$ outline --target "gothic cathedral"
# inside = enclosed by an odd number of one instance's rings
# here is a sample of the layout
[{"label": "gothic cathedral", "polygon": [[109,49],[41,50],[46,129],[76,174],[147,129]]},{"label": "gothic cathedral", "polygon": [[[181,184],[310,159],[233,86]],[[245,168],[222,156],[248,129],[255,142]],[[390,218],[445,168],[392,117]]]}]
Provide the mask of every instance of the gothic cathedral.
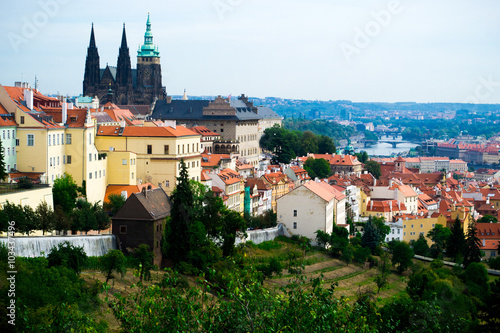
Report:
[{"label": "gothic cathedral", "polygon": [[163,99],[165,94],[162,84],[160,58],[158,48],[154,46],[150,19],[148,14],[144,39],[144,44],[139,48],[137,56],[137,69],[132,69],[129,51],[127,44],[125,28],[124,23],[121,43],[116,67],[108,66],[102,70],[100,67],[99,56],[95,41],[93,24],[92,24],[90,40],[86,59],[85,70],[83,85],[83,95],[92,97],[97,96],[102,104],[110,102],[120,105],[149,105],[158,99]]}]

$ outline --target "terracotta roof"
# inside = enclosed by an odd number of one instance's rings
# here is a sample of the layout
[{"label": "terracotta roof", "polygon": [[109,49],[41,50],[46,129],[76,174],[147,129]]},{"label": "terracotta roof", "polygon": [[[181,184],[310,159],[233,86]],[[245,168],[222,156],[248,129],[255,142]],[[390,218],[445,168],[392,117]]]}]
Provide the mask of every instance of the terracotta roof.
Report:
[{"label": "terracotta roof", "polygon": [[402,211],[406,210],[406,206],[401,202],[396,201],[398,200],[371,200],[371,201],[367,203],[367,207],[366,210],[372,212],[391,212]]},{"label": "terracotta roof", "polygon": [[[73,128],[83,128],[85,125],[86,117],[87,113],[87,109],[79,108],[72,109],[67,109],[67,115],[66,126]],[[63,123],[62,116],[62,108],[43,108],[44,112],[49,115],[53,117],[54,121],[58,123]]]},{"label": "terracotta roof", "polygon": [[207,175],[203,170],[201,173],[201,178],[200,176],[201,181],[207,181],[212,179],[211,177]]},{"label": "terracotta roof", "polygon": [[17,123],[15,122],[15,118],[4,108],[2,104],[0,104],[0,126],[17,126]]},{"label": "terracotta roof", "polygon": [[174,137],[191,136],[195,136],[200,135],[182,126],[176,126],[176,128],[168,127],[147,127],[127,126],[123,127],[113,126],[99,126],[97,133],[98,136],[112,136],[135,137]]},{"label": "terracotta roof", "polygon": [[201,137],[208,136],[218,136],[219,138],[220,134],[215,132],[214,132],[203,126],[195,126],[190,128],[190,130],[191,130],[201,135],[203,136]]},{"label": "terracotta roof", "polygon": [[220,165],[221,160],[231,160],[231,156],[227,154],[212,154],[202,153],[201,156],[202,156],[201,163],[202,168],[212,168],[216,166]]},{"label": "terracotta roof", "polygon": [[320,182],[310,181],[306,183],[303,186],[307,188],[318,196],[322,198],[324,200],[328,202],[335,198],[335,199],[340,200],[344,199],[346,197],[342,193],[334,188],[330,185],[325,182]]},{"label": "terracotta roof", "polygon": [[123,191],[127,191],[127,199],[132,194],[141,192],[143,188],[148,188],[150,185],[152,189],[158,188],[157,187],[150,183],[144,183],[146,184],[136,185],[108,185],[106,189],[105,197],[104,198],[104,202],[107,203],[109,195],[113,194],[120,195],[121,195]]},{"label": "terracotta roof", "polygon": [[228,168],[221,170],[217,175],[226,185],[230,185],[241,181],[241,175],[237,172],[231,169]]}]

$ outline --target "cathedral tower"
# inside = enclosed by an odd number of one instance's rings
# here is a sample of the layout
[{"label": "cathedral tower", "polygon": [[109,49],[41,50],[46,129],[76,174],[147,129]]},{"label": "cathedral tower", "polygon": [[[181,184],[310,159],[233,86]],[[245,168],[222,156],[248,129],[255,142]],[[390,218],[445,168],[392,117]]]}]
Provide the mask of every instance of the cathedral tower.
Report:
[{"label": "cathedral tower", "polygon": [[151,24],[149,14],[146,25],[146,31],[144,37],[144,44],[139,48],[137,58],[137,91],[139,94],[138,99],[143,102],[139,104],[151,104],[156,97],[160,99],[163,97],[160,58],[158,48],[153,45],[153,35],[151,29]]},{"label": "cathedral tower", "polygon": [[94,32],[93,24],[92,24],[90,40],[89,46],[87,52],[83,85],[83,96],[95,96],[97,93],[98,85],[100,81],[100,72],[99,57],[98,50],[96,46]]},{"label": "cathedral tower", "polygon": [[116,79],[116,83],[117,89],[116,93],[115,100],[118,104],[131,104],[133,97],[133,90],[132,73],[130,56],[126,38],[125,23],[123,26],[122,39],[117,62]]}]

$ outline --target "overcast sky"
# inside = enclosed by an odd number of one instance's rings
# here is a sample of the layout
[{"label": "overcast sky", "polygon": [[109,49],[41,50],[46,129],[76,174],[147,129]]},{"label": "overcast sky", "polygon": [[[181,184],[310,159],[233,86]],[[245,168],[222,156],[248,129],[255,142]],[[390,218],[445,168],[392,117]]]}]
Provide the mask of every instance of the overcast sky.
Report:
[{"label": "overcast sky", "polygon": [[414,101],[419,102],[459,102],[500,103],[500,0],[399,0],[205,0],[135,1],[20,0],[12,1],[0,0],[0,83],[7,86],[23,79],[33,85],[35,73],[38,78],[40,90],[44,93],[81,94],[86,54],[89,41],[91,25],[93,21],[102,69],[107,63],[116,66],[123,25],[125,21],[132,65],[135,69],[138,45],[143,43],[147,13],[151,13],[154,42],[160,49],[163,81],[169,95],[179,95],[185,87],[189,95],[238,95],[242,93],[257,97],[273,96],[286,98],[378,102]]}]

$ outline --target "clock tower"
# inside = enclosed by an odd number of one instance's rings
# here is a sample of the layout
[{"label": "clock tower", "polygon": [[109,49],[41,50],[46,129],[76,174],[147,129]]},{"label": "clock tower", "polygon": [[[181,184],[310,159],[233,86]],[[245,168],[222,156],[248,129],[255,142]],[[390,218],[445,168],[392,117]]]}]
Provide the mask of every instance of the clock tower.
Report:
[{"label": "clock tower", "polygon": [[149,14],[146,25],[146,31],[144,37],[144,44],[139,48],[137,56],[137,81],[136,100],[141,100],[143,104],[150,104],[154,101],[154,97],[163,98],[160,58],[158,48],[153,43],[153,35],[151,29],[151,24]]}]

